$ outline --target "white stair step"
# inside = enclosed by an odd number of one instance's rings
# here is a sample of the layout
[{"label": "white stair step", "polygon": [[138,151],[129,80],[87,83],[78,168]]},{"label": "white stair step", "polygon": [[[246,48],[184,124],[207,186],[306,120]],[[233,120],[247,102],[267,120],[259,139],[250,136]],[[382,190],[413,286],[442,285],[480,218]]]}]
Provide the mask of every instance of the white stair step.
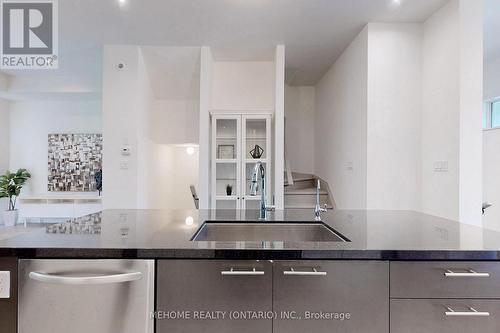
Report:
[{"label": "white stair step", "polygon": [[[314,207],[316,203],[316,195],[306,194],[297,194],[287,193],[285,196],[285,205],[296,206],[312,206]],[[320,201],[321,205],[328,202],[328,195],[324,194],[320,194]]]},{"label": "white stair step", "polygon": [[[284,194],[287,195],[316,195],[316,189],[314,188],[306,188],[302,189],[285,189],[285,190]],[[328,195],[328,192],[324,190],[320,190],[320,195]]]},{"label": "white stair step", "polygon": [[302,187],[307,187],[314,186],[315,178],[315,176],[310,174],[306,174],[302,173],[292,172],[293,181],[294,183],[293,185],[289,185],[287,181],[287,178],[285,176],[285,186]]},{"label": "white stair step", "polygon": [[[309,210],[313,211],[315,207],[315,205],[286,205],[285,203],[285,209],[311,209]],[[333,208],[330,204],[329,206],[328,204],[327,209],[332,210]]]}]

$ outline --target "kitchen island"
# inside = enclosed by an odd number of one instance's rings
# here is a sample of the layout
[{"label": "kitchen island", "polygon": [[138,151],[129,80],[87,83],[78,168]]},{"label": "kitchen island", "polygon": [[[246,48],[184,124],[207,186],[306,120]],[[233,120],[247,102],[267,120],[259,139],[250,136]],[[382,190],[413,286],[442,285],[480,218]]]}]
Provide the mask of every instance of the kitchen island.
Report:
[{"label": "kitchen island", "polygon": [[[310,210],[291,210],[272,212],[267,221],[259,221],[257,211],[135,210],[106,210],[99,213],[58,224],[48,225],[8,237],[0,241],[0,270],[10,271],[12,292],[9,299],[0,299],[0,319],[9,333],[63,332],[69,324],[64,320],[44,321],[56,308],[55,317],[82,320],[76,327],[89,327],[88,317],[98,317],[103,313],[129,313],[118,321],[110,317],[100,319],[108,332],[137,333],[140,326],[146,332],[247,332],[290,333],[301,332],[386,333],[463,332],[481,329],[482,333],[496,332],[500,321],[500,233],[478,227],[410,211],[334,211],[323,214],[323,222],[316,222]],[[214,233],[205,231],[208,225]],[[77,300],[68,304],[65,299]]]},{"label": "kitchen island", "polygon": [[154,259],[162,258],[249,259],[348,259],[387,260],[500,260],[500,232],[494,231],[412,211],[381,211],[345,210],[330,211],[323,214],[323,223],[347,238],[348,242],[304,242],[275,240],[271,241],[239,241],[236,236],[235,241],[191,241],[192,237],[205,221],[277,223],[275,222],[314,222],[313,211],[298,209],[272,212],[267,221],[258,221],[258,211],[149,210],[110,210],[27,232],[11,238],[0,240],[0,256],[11,256],[23,258],[131,258]]}]

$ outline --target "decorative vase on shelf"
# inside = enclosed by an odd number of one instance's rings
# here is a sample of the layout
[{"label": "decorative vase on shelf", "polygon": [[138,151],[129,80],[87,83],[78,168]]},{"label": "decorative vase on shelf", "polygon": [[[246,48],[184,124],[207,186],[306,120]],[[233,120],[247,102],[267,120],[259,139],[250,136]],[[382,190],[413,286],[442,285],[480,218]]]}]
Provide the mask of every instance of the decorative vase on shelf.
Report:
[{"label": "decorative vase on shelf", "polygon": [[17,209],[15,210],[8,210],[3,212],[3,219],[5,227],[11,227],[16,225],[18,220],[19,215],[19,211]]},{"label": "decorative vase on shelf", "polygon": [[228,184],[226,187],[226,192],[227,196],[230,196],[232,193],[232,186]]},{"label": "decorative vase on shelf", "polygon": [[256,146],[250,151],[250,155],[255,159],[258,159],[262,157],[264,152],[264,149],[258,145],[254,145]]}]

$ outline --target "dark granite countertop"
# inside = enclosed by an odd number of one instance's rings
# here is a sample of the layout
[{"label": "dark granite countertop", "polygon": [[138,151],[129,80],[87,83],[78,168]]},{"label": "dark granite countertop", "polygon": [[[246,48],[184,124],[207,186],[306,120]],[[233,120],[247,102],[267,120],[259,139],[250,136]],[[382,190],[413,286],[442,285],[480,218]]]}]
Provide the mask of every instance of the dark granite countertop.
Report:
[{"label": "dark granite countertop", "polygon": [[[277,241],[255,242],[194,242],[189,239],[206,220],[241,221],[257,221],[258,212],[254,211],[145,210],[106,210],[101,213],[87,216],[59,225],[54,225],[34,230],[0,241],[0,256],[14,256],[26,258],[160,258],[235,259],[314,259],[427,260],[500,260],[500,232],[493,231],[411,211],[383,211],[339,210],[323,214],[323,221],[329,226],[348,238],[351,242],[287,242]],[[274,211],[270,215],[269,221],[310,222],[314,219],[312,210],[297,210]]]}]

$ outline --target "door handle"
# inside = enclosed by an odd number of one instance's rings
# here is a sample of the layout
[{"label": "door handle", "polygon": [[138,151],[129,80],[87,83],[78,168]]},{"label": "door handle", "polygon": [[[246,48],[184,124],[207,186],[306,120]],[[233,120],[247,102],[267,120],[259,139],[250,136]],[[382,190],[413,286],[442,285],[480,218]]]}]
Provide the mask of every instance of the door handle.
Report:
[{"label": "door handle", "polygon": [[221,275],[231,275],[246,276],[250,276],[263,275],[266,273],[263,271],[257,271],[254,267],[253,269],[249,271],[245,271],[239,270],[237,271],[232,268],[230,269],[231,270],[221,271]]},{"label": "door handle", "polygon": [[139,280],[142,278],[143,274],[140,272],[135,272],[116,274],[107,275],[87,276],[63,276],[54,274],[50,274],[41,272],[30,272],[29,277],[34,280],[41,282],[48,283],[66,285],[97,285],[102,284],[121,283]]},{"label": "door handle", "polygon": [[315,269],[314,267],[312,271],[297,271],[293,269],[295,268],[290,268],[290,270],[288,271],[283,271],[284,276],[285,275],[304,276],[326,276],[328,272],[324,271],[317,271],[316,267]]},{"label": "door handle", "polygon": [[455,272],[449,269],[447,269],[444,274],[447,277],[489,277],[490,275],[489,273],[485,272],[477,272],[471,269],[470,269],[465,272]]},{"label": "door handle", "polygon": [[478,311],[472,307],[468,307],[470,311],[456,311],[447,305],[445,315],[448,316],[465,317],[463,316],[476,317],[485,317],[490,316],[490,312],[484,312]]}]

